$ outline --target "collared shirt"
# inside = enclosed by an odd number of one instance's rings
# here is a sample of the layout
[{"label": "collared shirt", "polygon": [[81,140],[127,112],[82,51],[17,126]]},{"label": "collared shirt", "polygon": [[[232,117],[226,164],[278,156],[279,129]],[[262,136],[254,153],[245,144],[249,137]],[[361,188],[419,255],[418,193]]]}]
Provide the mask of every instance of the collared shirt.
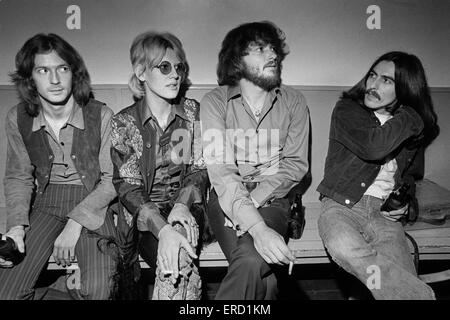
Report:
[{"label": "collared shirt", "polygon": [[[206,169],[202,160],[202,154],[198,147],[201,143],[195,141],[195,139],[201,140],[199,127],[195,123],[198,119],[198,102],[185,98],[181,104],[173,106],[169,120],[169,124],[166,129],[167,133],[172,131],[173,135],[159,135],[152,124],[157,125],[153,119],[145,99],[141,99],[131,106],[124,109],[114,116],[111,122],[112,128],[112,144],[111,148],[112,160],[115,168],[113,180],[117,190],[127,224],[131,227],[134,216],[136,217],[138,230],[151,232],[156,236],[167,223],[166,218],[162,216],[158,203],[162,205],[168,196],[162,194],[173,179],[168,179],[168,173],[162,166],[172,153],[159,147],[163,136],[168,137],[171,143],[176,140],[176,131],[180,129],[182,134],[188,134],[184,142],[188,144],[181,160],[176,162],[188,164],[187,171],[191,174],[199,177],[197,184],[193,183],[186,185],[173,185],[168,188],[173,191],[177,188],[177,196],[170,198],[171,202],[184,204],[190,208],[193,203],[202,203],[201,184],[207,185]],[[189,131],[187,132],[179,127],[181,118]],[[178,156],[175,151],[174,156]],[[159,169],[154,168],[159,165]]]},{"label": "collared shirt", "polygon": [[156,119],[152,114],[150,108],[145,109],[147,114],[144,117],[144,122],[149,121],[150,125],[153,127],[156,137],[157,144],[155,146],[155,172],[151,194],[149,194],[151,201],[158,203],[168,202],[174,195],[180,186],[180,172],[172,176],[169,174],[173,145],[170,140],[171,136],[163,135],[169,130],[171,126],[175,125],[174,121],[176,116],[183,118],[186,122],[188,120],[185,115],[180,112],[172,105],[171,111],[168,117],[166,129],[161,127]]},{"label": "collared shirt", "polygon": [[[29,226],[29,209],[34,186],[33,168],[17,124],[17,105],[7,113],[5,128],[8,142],[6,167],[4,180],[7,211],[8,216],[7,223],[7,228],[18,225]],[[114,112],[107,106],[103,106],[101,112],[101,148],[99,154],[100,169],[102,173],[100,182],[92,192],[70,212],[68,216],[90,230],[98,229],[103,223],[108,204],[116,195],[112,182],[112,165],[109,154],[111,128],[109,122]],[[32,130],[34,132],[44,127],[48,138],[49,144],[55,157],[51,168],[50,183],[55,184],[73,184],[82,185],[80,177],[70,156],[72,147],[74,128],[84,129],[84,122],[82,109],[75,103],[67,123],[61,128],[58,139],[41,111],[37,117],[33,119]]]},{"label": "collared shirt", "polygon": [[[200,116],[203,140],[203,151],[211,183],[216,192],[223,211],[232,222],[239,236],[251,227],[262,220],[257,208],[265,205],[275,198],[282,198],[301,180],[308,170],[309,111],[304,96],[295,89],[283,85],[268,93],[258,121],[243,97],[239,87],[220,86],[205,95],[201,102]],[[256,182],[257,186],[250,194],[243,184],[247,182]]]}]

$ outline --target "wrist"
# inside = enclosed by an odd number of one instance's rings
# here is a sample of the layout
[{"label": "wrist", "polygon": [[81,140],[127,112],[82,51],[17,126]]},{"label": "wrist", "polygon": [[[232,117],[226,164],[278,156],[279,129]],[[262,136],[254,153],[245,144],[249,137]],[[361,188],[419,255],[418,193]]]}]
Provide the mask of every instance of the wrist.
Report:
[{"label": "wrist", "polygon": [[162,234],[168,230],[168,228],[171,228],[171,225],[169,224],[167,224],[163,226],[158,233],[157,238],[160,239]]},{"label": "wrist", "polygon": [[248,229],[248,232],[253,238],[255,234],[265,226],[265,222],[264,221],[260,221],[252,226]]}]

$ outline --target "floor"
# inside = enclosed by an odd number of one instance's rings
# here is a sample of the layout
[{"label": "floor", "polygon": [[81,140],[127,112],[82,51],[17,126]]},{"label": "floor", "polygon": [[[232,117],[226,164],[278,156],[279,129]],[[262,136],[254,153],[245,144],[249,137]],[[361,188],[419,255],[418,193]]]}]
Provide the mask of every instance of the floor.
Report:
[{"label": "floor", "polygon": [[[296,265],[291,276],[287,276],[280,284],[280,300],[337,300],[360,299],[371,299],[371,295],[363,285],[357,280],[333,264],[319,264],[317,265]],[[206,268],[201,270],[204,288],[203,291],[203,300],[213,300],[220,284],[220,282],[226,272],[226,268]],[[421,261],[419,268],[421,274],[436,272],[450,269],[450,261]],[[53,289],[49,291],[42,289],[38,290],[38,294],[47,300],[60,299],[70,299],[69,295],[59,292],[63,289],[63,283],[62,278],[53,285]],[[434,290],[438,300],[450,300],[450,280],[430,284]],[[151,296],[153,288],[150,269],[143,269],[141,283],[142,297]],[[41,278],[38,284],[42,287],[47,286],[56,280],[62,275],[61,271],[46,271]]]}]

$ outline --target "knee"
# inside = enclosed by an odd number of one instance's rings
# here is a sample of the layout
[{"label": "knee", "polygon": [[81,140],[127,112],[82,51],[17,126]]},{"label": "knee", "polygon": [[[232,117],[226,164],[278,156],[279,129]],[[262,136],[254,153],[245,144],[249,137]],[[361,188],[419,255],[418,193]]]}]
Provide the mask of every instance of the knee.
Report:
[{"label": "knee", "polygon": [[86,300],[107,300],[110,298],[111,290],[112,283],[110,279],[106,280],[107,279],[103,279],[103,281],[99,279],[95,279],[95,280],[87,282],[85,286],[84,285],[84,290],[82,287],[82,294]]}]

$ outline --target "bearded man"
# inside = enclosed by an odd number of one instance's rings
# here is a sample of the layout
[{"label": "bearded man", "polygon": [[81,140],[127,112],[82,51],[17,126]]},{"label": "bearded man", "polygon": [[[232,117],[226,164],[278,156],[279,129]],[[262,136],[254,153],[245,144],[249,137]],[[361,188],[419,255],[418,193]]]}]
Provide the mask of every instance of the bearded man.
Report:
[{"label": "bearded man", "polygon": [[216,299],[258,300],[277,298],[277,273],[296,260],[286,243],[289,239],[287,235],[290,206],[288,194],[308,172],[309,111],[304,97],[299,91],[281,84],[281,63],[288,52],[283,32],[271,22],[264,21],[242,24],[229,32],[222,43],[217,71],[219,87],[206,94],[201,102],[200,114],[203,140],[203,151],[212,188],[208,205],[208,212],[213,231],[229,263],[228,270],[216,295]]}]

